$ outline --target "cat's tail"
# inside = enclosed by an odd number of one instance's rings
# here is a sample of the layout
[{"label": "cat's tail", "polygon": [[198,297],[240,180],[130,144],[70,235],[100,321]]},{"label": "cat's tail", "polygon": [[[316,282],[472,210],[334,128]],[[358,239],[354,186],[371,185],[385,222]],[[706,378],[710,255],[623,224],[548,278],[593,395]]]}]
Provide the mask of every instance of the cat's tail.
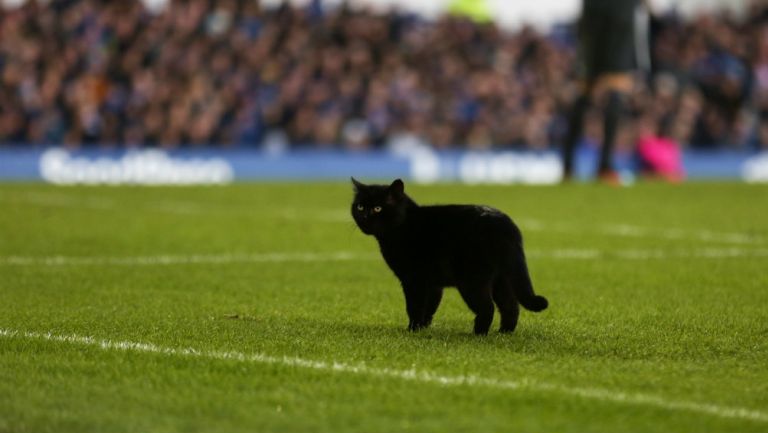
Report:
[{"label": "cat's tail", "polygon": [[548,300],[544,297],[535,294],[529,273],[524,253],[521,245],[518,252],[516,252],[512,260],[509,276],[512,288],[520,304],[529,311],[538,312],[542,311],[548,307]]}]

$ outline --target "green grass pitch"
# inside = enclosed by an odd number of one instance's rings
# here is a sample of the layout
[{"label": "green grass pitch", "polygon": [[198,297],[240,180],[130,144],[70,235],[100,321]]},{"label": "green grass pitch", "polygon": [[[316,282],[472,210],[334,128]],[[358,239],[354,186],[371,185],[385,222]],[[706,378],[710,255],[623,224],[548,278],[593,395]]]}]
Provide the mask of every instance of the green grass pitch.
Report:
[{"label": "green grass pitch", "polygon": [[636,432],[768,432],[768,186],[729,183],[641,184],[623,189],[589,185],[523,187],[437,185],[405,187],[418,203],[480,203],[507,211],[523,230],[535,289],[550,300],[550,308],[541,314],[524,312],[513,335],[493,333],[486,337],[471,336],[472,316],[455,291],[449,288],[430,330],[407,333],[404,304],[398,283],[378,255],[375,240],[358,232],[348,214],[352,186],[345,183],[317,184],[240,184],[224,187],[57,187],[38,184],[0,184],[0,432]]}]

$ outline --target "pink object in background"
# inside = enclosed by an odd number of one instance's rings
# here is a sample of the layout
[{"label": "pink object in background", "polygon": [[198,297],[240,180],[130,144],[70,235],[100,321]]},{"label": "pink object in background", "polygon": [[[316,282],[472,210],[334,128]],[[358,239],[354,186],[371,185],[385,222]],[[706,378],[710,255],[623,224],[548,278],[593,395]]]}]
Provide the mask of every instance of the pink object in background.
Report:
[{"label": "pink object in background", "polygon": [[644,169],[648,174],[660,176],[669,181],[678,182],[684,180],[685,174],[682,165],[681,151],[679,145],[673,140],[663,137],[652,135],[648,135],[641,137],[638,141],[638,152]]}]

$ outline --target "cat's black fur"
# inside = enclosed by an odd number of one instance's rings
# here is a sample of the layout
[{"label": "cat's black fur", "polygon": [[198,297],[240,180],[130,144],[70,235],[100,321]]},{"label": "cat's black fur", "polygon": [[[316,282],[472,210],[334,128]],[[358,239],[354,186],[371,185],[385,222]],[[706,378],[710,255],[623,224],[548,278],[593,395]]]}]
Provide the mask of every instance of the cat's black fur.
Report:
[{"label": "cat's black fur", "polygon": [[487,334],[493,319],[495,303],[501,314],[500,332],[512,332],[517,325],[520,305],[531,311],[541,311],[548,307],[547,299],[534,293],[524,255],[521,232],[509,217],[500,211],[486,206],[463,205],[420,206],[404,193],[404,183],[399,178],[390,185],[365,185],[352,178],[356,193],[350,211],[361,232],[375,237],[386,262],[400,281],[405,295],[409,323],[408,329],[413,331],[429,326],[441,300],[443,287],[456,286],[469,308],[475,313],[474,330],[475,334]]}]

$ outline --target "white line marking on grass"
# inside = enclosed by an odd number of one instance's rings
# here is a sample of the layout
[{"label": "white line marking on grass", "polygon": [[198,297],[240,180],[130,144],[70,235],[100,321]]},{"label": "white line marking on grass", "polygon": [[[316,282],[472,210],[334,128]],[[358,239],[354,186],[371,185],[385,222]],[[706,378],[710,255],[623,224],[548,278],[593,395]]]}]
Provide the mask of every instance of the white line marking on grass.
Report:
[{"label": "white line marking on grass", "polygon": [[45,257],[15,256],[0,257],[0,265],[27,265],[60,266],[105,265],[130,266],[155,265],[212,264],[249,263],[310,262],[346,261],[371,259],[375,256],[365,253],[343,252],[329,252],[327,253],[274,253],[252,254],[225,254],[167,255],[122,257],[86,256],[49,256]]},{"label": "white line marking on grass", "polygon": [[249,354],[232,351],[213,351],[190,348],[176,348],[159,346],[149,343],[103,340],[87,336],[71,335],[62,335],[4,329],[0,329],[0,337],[32,339],[90,346],[102,349],[186,357],[277,365],[323,371],[389,378],[447,386],[477,386],[505,390],[527,390],[539,392],[548,392],[587,399],[639,406],[647,406],[665,410],[691,412],[725,418],[764,422],[768,422],[768,413],[752,409],[680,400],[672,400],[651,394],[631,393],[599,388],[575,387],[537,381],[532,379],[513,381],[481,377],[473,375],[459,375],[451,376],[413,369],[405,370],[371,367],[364,364],[352,364],[333,361],[319,361],[287,356],[278,357],[257,353]]},{"label": "white line marking on grass", "polygon": [[117,209],[118,205],[115,201],[106,198],[98,197],[75,197],[64,194],[31,192],[16,198],[12,198],[12,200],[21,201],[34,205],[53,207],[73,207],[94,209],[103,210]]},{"label": "white line marking on grass", "polygon": [[286,220],[295,221],[315,221],[326,222],[349,223],[353,225],[354,221],[351,215],[346,211],[315,209],[283,209],[275,212],[276,215]]},{"label": "white line marking on grass", "polygon": [[765,239],[759,236],[752,236],[744,233],[724,232],[717,232],[709,230],[684,229],[676,228],[651,228],[625,224],[598,224],[591,226],[582,226],[567,222],[549,223],[533,219],[520,219],[519,221],[524,230],[551,232],[560,232],[564,233],[583,232],[595,233],[612,236],[629,237],[658,238],[672,240],[693,240],[714,243],[726,243],[746,245],[753,244],[766,244]]},{"label": "white line marking on grass", "polygon": [[652,237],[654,236],[672,240],[681,240],[690,239],[708,242],[715,242],[741,244],[748,244],[761,243],[761,239],[741,233],[716,232],[708,230],[687,230],[675,228],[665,229],[653,229],[624,224],[603,225],[601,229],[605,234],[614,234],[619,236],[636,237]]},{"label": "white line marking on grass", "polygon": [[[225,205],[218,203],[212,203],[185,201],[164,198],[160,201],[140,201],[132,204],[131,209],[168,213],[176,215],[191,216],[218,214],[251,215],[258,217],[270,217],[290,221],[311,221],[333,223],[353,223],[352,217],[346,210],[317,208],[273,208],[266,210],[255,207]],[[62,207],[110,211],[121,210],[125,209],[127,205],[101,197],[59,194],[53,193],[33,193],[11,198],[12,201],[21,202],[33,205],[51,207]]]},{"label": "white line marking on grass", "polygon": [[[260,263],[361,261],[378,259],[379,255],[375,253],[341,251],[328,253],[316,252],[233,254],[158,255],[154,256],[66,256],[62,255],[48,256],[0,256],[0,265],[33,266],[89,266],[93,265],[144,266],[203,264]],[[643,250],[621,249],[604,251],[595,249],[571,249],[531,250],[527,252],[528,257],[536,259],[575,260],[615,259],[622,260],[685,259],[711,259],[761,257],[768,257],[768,249],[720,248],[703,248],[690,250],[665,250],[655,249]]]},{"label": "white line marking on grass", "polygon": [[729,248],[704,248],[685,250],[641,249],[618,249],[612,250],[578,249],[531,250],[527,255],[532,258],[536,258],[586,260],[607,259],[636,260],[669,259],[687,259],[691,258],[706,259],[715,259],[749,257],[768,257],[768,249],[762,248],[749,249],[733,247]]}]

